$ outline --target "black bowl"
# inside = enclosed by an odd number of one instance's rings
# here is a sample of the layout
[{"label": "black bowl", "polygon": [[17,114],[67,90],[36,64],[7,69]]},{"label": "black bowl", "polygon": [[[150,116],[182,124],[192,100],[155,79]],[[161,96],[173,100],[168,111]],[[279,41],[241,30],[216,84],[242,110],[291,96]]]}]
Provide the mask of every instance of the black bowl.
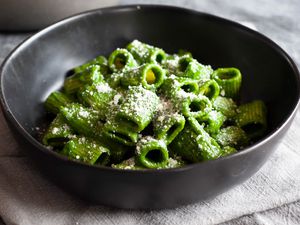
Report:
[{"label": "black bowl", "polygon": [[[96,10],[74,16],[57,23],[41,31],[25,41],[11,53],[2,66],[1,75],[1,101],[4,112],[18,140],[20,140],[46,175],[61,187],[81,197],[101,204],[125,208],[170,208],[214,197],[249,178],[261,167],[273,151],[289,127],[295,114],[299,101],[299,73],[291,58],[276,44],[264,36],[237,23],[203,13],[174,7],[141,5],[116,7]],[[269,129],[265,137],[258,142],[238,153],[227,157],[207,162],[193,164],[177,169],[138,171],[126,171],[98,166],[92,166],[69,160],[39,144],[37,127],[42,127],[48,120],[42,103],[50,92],[61,87],[66,73],[70,69],[100,54],[107,55],[116,48],[124,46],[134,38],[160,47],[171,53],[179,49],[189,49],[200,62],[211,65],[215,68],[232,66],[240,68],[243,74],[242,101],[261,99],[267,104]]]}]

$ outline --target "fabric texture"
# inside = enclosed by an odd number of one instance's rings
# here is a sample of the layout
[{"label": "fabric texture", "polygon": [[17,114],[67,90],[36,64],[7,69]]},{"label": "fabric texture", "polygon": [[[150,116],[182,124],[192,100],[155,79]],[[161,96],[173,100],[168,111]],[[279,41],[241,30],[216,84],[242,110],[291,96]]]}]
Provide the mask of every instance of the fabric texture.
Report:
[{"label": "fabric texture", "polygon": [[[242,184],[212,200],[189,205],[174,209],[151,211],[124,210],[94,205],[83,201],[63,191],[48,180],[45,176],[41,174],[14,139],[5,121],[1,111],[0,115],[0,136],[1,140],[0,153],[0,216],[5,224],[11,225],[16,224],[24,225],[81,224],[120,224],[124,225],[143,224],[173,224],[177,225],[188,224],[222,224],[226,225],[233,224],[300,224],[300,113],[298,109],[294,122],[280,144],[277,150],[266,163],[259,172]],[[211,0],[171,1],[153,0],[136,1],[122,0],[122,4],[146,3],[175,5],[206,12],[240,22],[263,33],[280,45],[294,60],[300,67],[300,4],[298,0],[277,1],[257,0],[253,1]],[[0,64],[11,50],[31,33],[16,34],[0,33]]]}]

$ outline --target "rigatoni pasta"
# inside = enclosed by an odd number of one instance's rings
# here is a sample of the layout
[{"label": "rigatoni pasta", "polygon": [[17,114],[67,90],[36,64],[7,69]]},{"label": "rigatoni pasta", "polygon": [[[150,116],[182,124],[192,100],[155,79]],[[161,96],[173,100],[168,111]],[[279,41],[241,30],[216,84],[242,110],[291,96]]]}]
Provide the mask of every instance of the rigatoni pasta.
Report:
[{"label": "rigatoni pasta", "polygon": [[52,92],[45,101],[45,109],[55,116],[42,138],[43,144],[71,159],[94,165],[109,166],[118,169],[130,169],[134,170],[175,168],[191,163],[206,161],[224,157],[239,151],[262,136],[267,130],[266,106],[260,99],[244,104],[238,104],[242,78],[241,72],[236,68],[221,68],[214,70],[208,65],[201,64],[188,52],[180,50],[177,54],[167,54],[163,49],[135,40],[123,48],[118,48],[111,53],[108,58],[102,55],[70,70],[74,74],[67,76],[61,90]]}]

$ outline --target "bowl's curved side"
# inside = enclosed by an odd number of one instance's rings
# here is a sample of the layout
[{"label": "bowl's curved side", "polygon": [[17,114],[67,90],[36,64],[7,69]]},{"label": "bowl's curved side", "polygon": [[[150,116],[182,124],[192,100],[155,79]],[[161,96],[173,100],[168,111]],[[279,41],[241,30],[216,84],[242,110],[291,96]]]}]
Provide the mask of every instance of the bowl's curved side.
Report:
[{"label": "bowl's curved side", "polygon": [[[244,181],[256,172],[275,149],[279,141],[290,125],[299,103],[299,73],[295,65],[288,55],[274,43],[263,36],[236,23],[198,12],[174,7],[158,6],[125,6],[98,10],[75,16],[51,26],[30,38],[15,50],[4,63],[1,70],[1,104],[17,138],[31,154],[41,169],[47,172],[47,176],[64,188],[84,198],[103,204],[125,208],[169,208],[213,197]],[[35,128],[49,122],[42,103],[49,93],[62,85],[66,71],[100,54],[107,55],[114,49],[125,45],[134,38],[163,48],[172,53],[180,48],[191,50],[199,61],[217,67],[234,66],[240,68],[243,73],[244,84],[242,88],[243,100],[261,99],[265,101],[269,110],[269,130],[267,136],[259,142],[240,152],[231,156],[209,162],[194,164],[178,169],[155,171],[122,171],[109,168],[91,166],[69,160],[47,149],[37,141],[38,132]],[[279,91],[284,90],[285,96]]]}]

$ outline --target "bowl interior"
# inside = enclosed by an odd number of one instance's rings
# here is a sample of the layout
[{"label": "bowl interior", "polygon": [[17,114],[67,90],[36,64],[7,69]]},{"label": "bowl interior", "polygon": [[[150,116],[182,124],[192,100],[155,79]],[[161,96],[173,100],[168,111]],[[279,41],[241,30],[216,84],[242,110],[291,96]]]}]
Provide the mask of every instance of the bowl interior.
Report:
[{"label": "bowl interior", "polygon": [[1,86],[3,98],[13,116],[24,129],[31,135],[36,138],[39,132],[35,127],[42,127],[49,120],[43,106],[43,102],[50,92],[61,87],[67,71],[74,67],[98,55],[108,56],[110,52],[118,47],[125,47],[127,43],[135,39],[160,47],[171,53],[175,52],[179,49],[185,49],[191,51],[195,57],[203,64],[210,64],[214,69],[220,67],[236,67],[240,69],[243,75],[242,96],[243,102],[255,99],[262,99],[267,105],[268,111],[269,133],[279,128],[290,115],[298,103],[299,95],[299,79],[296,68],[290,60],[288,56],[273,43],[266,38],[242,26],[210,15],[195,13],[175,8],[150,6],[146,7],[125,7],[99,10],[79,15],[58,23],[42,31],[28,40],[12,54],[3,67]]}]

